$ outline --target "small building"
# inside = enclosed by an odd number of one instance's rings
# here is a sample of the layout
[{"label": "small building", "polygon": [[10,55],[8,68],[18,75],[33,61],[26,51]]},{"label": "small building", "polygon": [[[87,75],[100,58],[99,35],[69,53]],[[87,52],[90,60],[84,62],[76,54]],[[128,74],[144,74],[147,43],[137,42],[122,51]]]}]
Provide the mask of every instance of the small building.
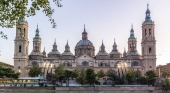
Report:
[{"label": "small building", "polygon": [[170,72],[170,63],[165,64],[167,65],[158,65],[156,68],[156,73],[158,77],[162,77],[162,73],[164,70],[168,72],[169,74]]}]

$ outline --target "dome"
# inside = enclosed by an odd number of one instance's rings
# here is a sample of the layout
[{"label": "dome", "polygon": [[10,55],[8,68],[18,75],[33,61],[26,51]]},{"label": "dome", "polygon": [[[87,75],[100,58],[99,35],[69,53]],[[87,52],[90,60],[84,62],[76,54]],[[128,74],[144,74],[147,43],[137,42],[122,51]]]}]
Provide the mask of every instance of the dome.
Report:
[{"label": "dome", "polygon": [[93,46],[92,42],[88,40],[80,40],[76,45],[76,47],[81,46]]}]

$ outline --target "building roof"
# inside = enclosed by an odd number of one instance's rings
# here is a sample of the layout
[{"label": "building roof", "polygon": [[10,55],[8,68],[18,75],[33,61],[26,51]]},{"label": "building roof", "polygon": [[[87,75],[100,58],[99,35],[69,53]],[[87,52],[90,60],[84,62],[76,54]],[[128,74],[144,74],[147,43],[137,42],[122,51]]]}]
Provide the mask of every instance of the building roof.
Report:
[{"label": "building roof", "polygon": [[89,40],[80,40],[76,45],[76,47],[81,46],[92,46],[93,48],[93,43]]}]

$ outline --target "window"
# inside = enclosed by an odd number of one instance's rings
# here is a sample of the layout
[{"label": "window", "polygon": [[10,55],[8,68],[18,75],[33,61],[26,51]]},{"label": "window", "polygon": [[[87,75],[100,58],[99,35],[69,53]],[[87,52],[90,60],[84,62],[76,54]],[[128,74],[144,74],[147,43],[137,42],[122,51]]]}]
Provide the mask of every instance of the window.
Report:
[{"label": "window", "polygon": [[33,66],[37,66],[39,64],[35,61],[33,61],[32,64]]},{"label": "window", "polygon": [[149,36],[151,36],[151,29],[149,29]]},{"label": "window", "polygon": [[21,45],[19,45],[19,52],[21,52]]},{"label": "window", "polygon": [[88,62],[87,61],[83,61],[82,64],[84,66],[88,66]]},{"label": "window", "polygon": [[18,69],[20,69],[20,66],[18,66]]},{"label": "window", "polygon": [[25,36],[25,27],[24,29],[24,38]]},{"label": "window", "polygon": [[133,61],[135,62],[132,62],[131,66],[138,66],[138,62],[137,61]]},{"label": "window", "polygon": [[86,54],[86,50],[84,50],[84,54]]},{"label": "window", "polygon": [[152,53],[152,50],[150,46],[149,50],[149,54]]},{"label": "window", "polygon": [[145,28],[145,36],[147,36],[147,30]]},{"label": "window", "polygon": [[152,66],[149,67],[152,68]]}]

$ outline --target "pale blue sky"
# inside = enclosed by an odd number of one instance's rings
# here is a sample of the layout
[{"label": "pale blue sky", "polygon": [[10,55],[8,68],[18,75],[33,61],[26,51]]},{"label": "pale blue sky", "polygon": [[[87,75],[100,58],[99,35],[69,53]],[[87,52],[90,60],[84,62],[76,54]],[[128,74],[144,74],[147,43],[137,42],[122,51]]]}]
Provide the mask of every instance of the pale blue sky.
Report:
[{"label": "pale blue sky", "polygon": [[[142,34],[141,25],[145,18],[145,13],[147,6],[147,2],[149,2],[149,7],[151,11],[151,17],[155,22],[155,31],[157,43],[156,48],[157,46],[157,65],[161,64],[165,64],[170,62],[170,41],[169,43],[170,37],[170,0],[62,0],[61,4],[64,6],[58,9],[53,3],[52,5],[55,10],[53,17],[56,21],[57,25],[57,29],[53,29],[48,19],[41,11],[37,12],[37,15],[33,17],[27,18],[29,25],[29,54],[32,50],[32,41],[35,34],[36,27],[38,22],[39,25],[40,35],[42,39],[42,50],[45,46],[47,53],[51,51],[53,43],[55,38],[57,43],[59,52],[61,53],[64,51],[67,39],[68,39],[71,51],[74,55],[74,50],[76,43],[80,40],[83,29],[84,24],[86,24],[86,30],[88,33],[88,37],[90,41],[94,44],[95,48],[95,53],[99,52],[99,48],[103,39],[107,52],[110,53],[112,49],[113,42],[116,37],[116,42],[118,46],[119,51],[123,53],[124,47],[127,49],[127,42],[130,35],[131,24],[133,23],[133,27],[135,32],[135,37],[137,37],[137,48],[139,53],[141,54],[141,40]],[[0,43],[0,48],[1,52],[0,61],[13,65],[14,45],[15,32],[15,28],[11,29],[5,29],[0,28],[4,33],[8,35],[8,40],[0,39],[1,45]]]}]

